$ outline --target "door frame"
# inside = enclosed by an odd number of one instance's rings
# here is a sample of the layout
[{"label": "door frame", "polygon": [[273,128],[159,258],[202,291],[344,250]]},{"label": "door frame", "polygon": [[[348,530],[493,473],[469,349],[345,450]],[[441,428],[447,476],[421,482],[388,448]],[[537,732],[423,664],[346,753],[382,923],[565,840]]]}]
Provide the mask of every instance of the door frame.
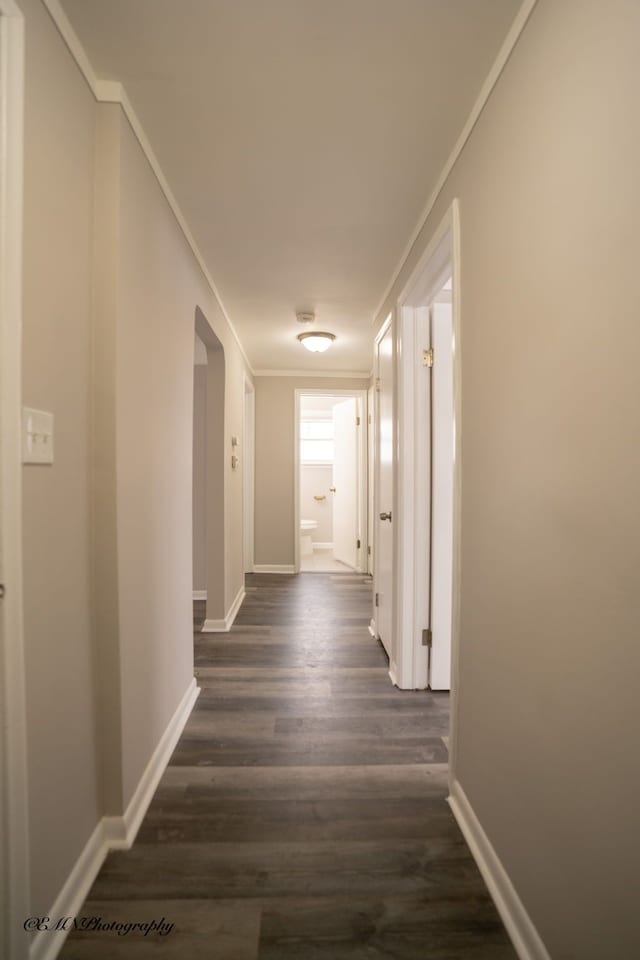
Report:
[{"label": "door frame", "polygon": [[22,555],[21,371],[22,363],[22,262],[24,119],[24,18],[14,0],[0,0],[1,85],[0,104],[0,338],[0,552],[5,596],[0,602],[0,668],[1,684],[0,771],[2,783],[0,798],[0,901],[2,905],[0,954],[20,960],[28,956],[29,938],[25,936],[20,919],[28,917],[30,908],[25,667]]},{"label": "door frame", "polygon": [[359,562],[356,572],[366,573],[366,562],[368,541],[367,526],[367,439],[366,422],[368,410],[367,403],[367,390],[357,389],[313,389],[297,388],[294,392],[294,553],[294,570],[296,574],[300,573],[300,439],[300,417],[302,397],[322,397],[355,398],[359,401],[360,431],[358,435],[358,451],[357,455],[359,496],[358,511],[358,522],[361,544]]},{"label": "door frame", "polygon": [[[398,397],[398,460],[396,509],[398,520],[397,531],[399,550],[396,595],[398,599],[412,597],[412,602],[396,604],[395,614],[398,660],[398,686],[410,690],[424,677],[424,651],[422,637],[424,611],[414,602],[425,573],[424,560],[419,549],[426,532],[424,500],[430,497],[430,475],[425,474],[425,461],[417,447],[416,438],[421,435],[417,428],[424,413],[425,395],[424,380],[415,375],[422,364],[422,348],[417,338],[424,335],[424,318],[419,311],[432,301],[449,275],[452,280],[452,316],[454,340],[453,376],[454,457],[453,474],[453,527],[451,675],[451,715],[449,740],[450,780],[455,778],[460,629],[460,596],[461,578],[460,555],[461,503],[461,403],[461,274],[459,201],[454,199],[397,300],[399,322],[397,334],[398,361],[397,378],[403,385]],[[422,467],[421,475],[415,475],[416,455]]]},{"label": "door frame", "polygon": [[254,528],[255,506],[255,391],[254,384],[244,372],[243,440],[244,453],[242,466],[243,474],[243,561],[245,573],[251,573],[254,569]]}]

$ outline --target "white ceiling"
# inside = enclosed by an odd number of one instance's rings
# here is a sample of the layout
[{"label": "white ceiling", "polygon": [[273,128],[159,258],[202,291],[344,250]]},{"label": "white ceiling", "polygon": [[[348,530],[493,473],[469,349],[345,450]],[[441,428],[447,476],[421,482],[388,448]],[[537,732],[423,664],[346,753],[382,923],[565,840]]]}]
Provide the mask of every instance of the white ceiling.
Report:
[{"label": "white ceiling", "polygon": [[[371,366],[371,325],[373,314],[520,5],[521,0],[179,0],[61,0],[99,78],[122,81],[219,290],[222,300],[255,369],[368,371]],[[334,332],[338,338],[327,354],[311,355],[296,342],[296,310],[315,310],[317,328]]]}]

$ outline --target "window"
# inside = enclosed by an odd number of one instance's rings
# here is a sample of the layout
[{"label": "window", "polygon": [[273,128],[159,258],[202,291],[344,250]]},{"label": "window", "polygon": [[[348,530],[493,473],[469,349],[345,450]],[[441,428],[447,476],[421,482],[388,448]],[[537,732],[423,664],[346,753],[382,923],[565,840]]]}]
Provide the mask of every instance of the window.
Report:
[{"label": "window", "polygon": [[300,459],[302,464],[333,464],[334,455],[333,420],[302,420],[300,426]]}]

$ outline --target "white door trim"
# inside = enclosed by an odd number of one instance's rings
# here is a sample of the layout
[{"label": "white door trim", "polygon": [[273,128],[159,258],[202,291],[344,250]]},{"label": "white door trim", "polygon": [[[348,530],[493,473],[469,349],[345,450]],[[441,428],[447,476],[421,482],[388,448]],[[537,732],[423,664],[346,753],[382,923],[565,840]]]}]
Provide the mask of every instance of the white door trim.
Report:
[{"label": "white door trim", "polygon": [[[404,304],[398,306],[397,343],[397,449],[396,562],[396,600],[394,615],[396,682],[401,689],[423,689],[427,687],[428,667],[428,649],[422,645],[422,630],[429,626],[431,572],[430,567],[430,550],[429,482],[431,469],[428,431],[432,422],[428,391],[429,371],[422,365],[422,351],[430,345],[428,310],[421,306],[415,308]],[[422,436],[422,443],[416,443],[416,436]]]},{"label": "white door trim", "polygon": [[253,383],[245,372],[244,376],[243,437],[243,449],[239,455],[244,458],[241,462],[243,473],[243,540],[244,572],[254,572],[254,520],[255,510],[254,506],[255,494],[255,389]]},{"label": "white door trim", "polygon": [[424,574],[420,549],[428,532],[424,515],[416,501],[425,493],[414,475],[415,438],[422,411],[422,385],[415,375],[416,353],[423,351],[416,339],[419,328],[417,307],[428,304],[435,296],[449,274],[452,278],[454,349],[454,426],[453,583],[451,690],[451,715],[449,741],[450,783],[454,783],[456,772],[458,663],[460,635],[459,599],[460,595],[461,439],[461,361],[460,230],[459,204],[456,198],[452,203],[398,298],[397,307],[399,321],[397,333],[397,380],[402,383],[396,420],[398,429],[398,481],[396,503],[398,550],[395,615],[398,686],[411,690],[422,680],[420,655],[421,631],[427,624],[416,618],[424,615],[415,602],[415,596],[422,587],[418,581]]},{"label": "white door trim", "polygon": [[358,522],[361,544],[357,572],[366,572],[367,541],[367,473],[366,469],[367,443],[366,428],[367,406],[367,390],[319,389],[296,388],[294,392],[294,550],[294,573],[300,573],[300,445],[299,441],[300,427],[300,402],[302,397],[316,396],[321,397],[356,397],[360,411],[361,427],[358,437],[358,453],[359,515]]},{"label": "white door trim", "polygon": [[2,678],[1,701],[0,772],[3,784],[0,800],[0,901],[2,905],[0,954],[22,960],[28,956],[29,940],[19,920],[29,916],[29,867],[25,669],[23,614],[22,555],[21,375],[22,357],[22,270],[24,57],[24,23],[22,14],[14,0],[0,0],[1,83],[0,122],[0,521],[1,574],[6,593],[0,604],[0,674]]}]

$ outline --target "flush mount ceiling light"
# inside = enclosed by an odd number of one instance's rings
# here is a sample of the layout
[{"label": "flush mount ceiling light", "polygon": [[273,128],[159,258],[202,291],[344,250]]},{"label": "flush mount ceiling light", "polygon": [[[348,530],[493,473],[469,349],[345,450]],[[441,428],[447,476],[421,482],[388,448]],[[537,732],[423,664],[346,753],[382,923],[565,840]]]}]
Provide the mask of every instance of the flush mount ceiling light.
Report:
[{"label": "flush mount ceiling light", "polygon": [[327,350],[336,338],[333,334],[325,332],[318,332],[314,331],[300,334],[296,337],[306,349],[312,352],[323,352]]}]

